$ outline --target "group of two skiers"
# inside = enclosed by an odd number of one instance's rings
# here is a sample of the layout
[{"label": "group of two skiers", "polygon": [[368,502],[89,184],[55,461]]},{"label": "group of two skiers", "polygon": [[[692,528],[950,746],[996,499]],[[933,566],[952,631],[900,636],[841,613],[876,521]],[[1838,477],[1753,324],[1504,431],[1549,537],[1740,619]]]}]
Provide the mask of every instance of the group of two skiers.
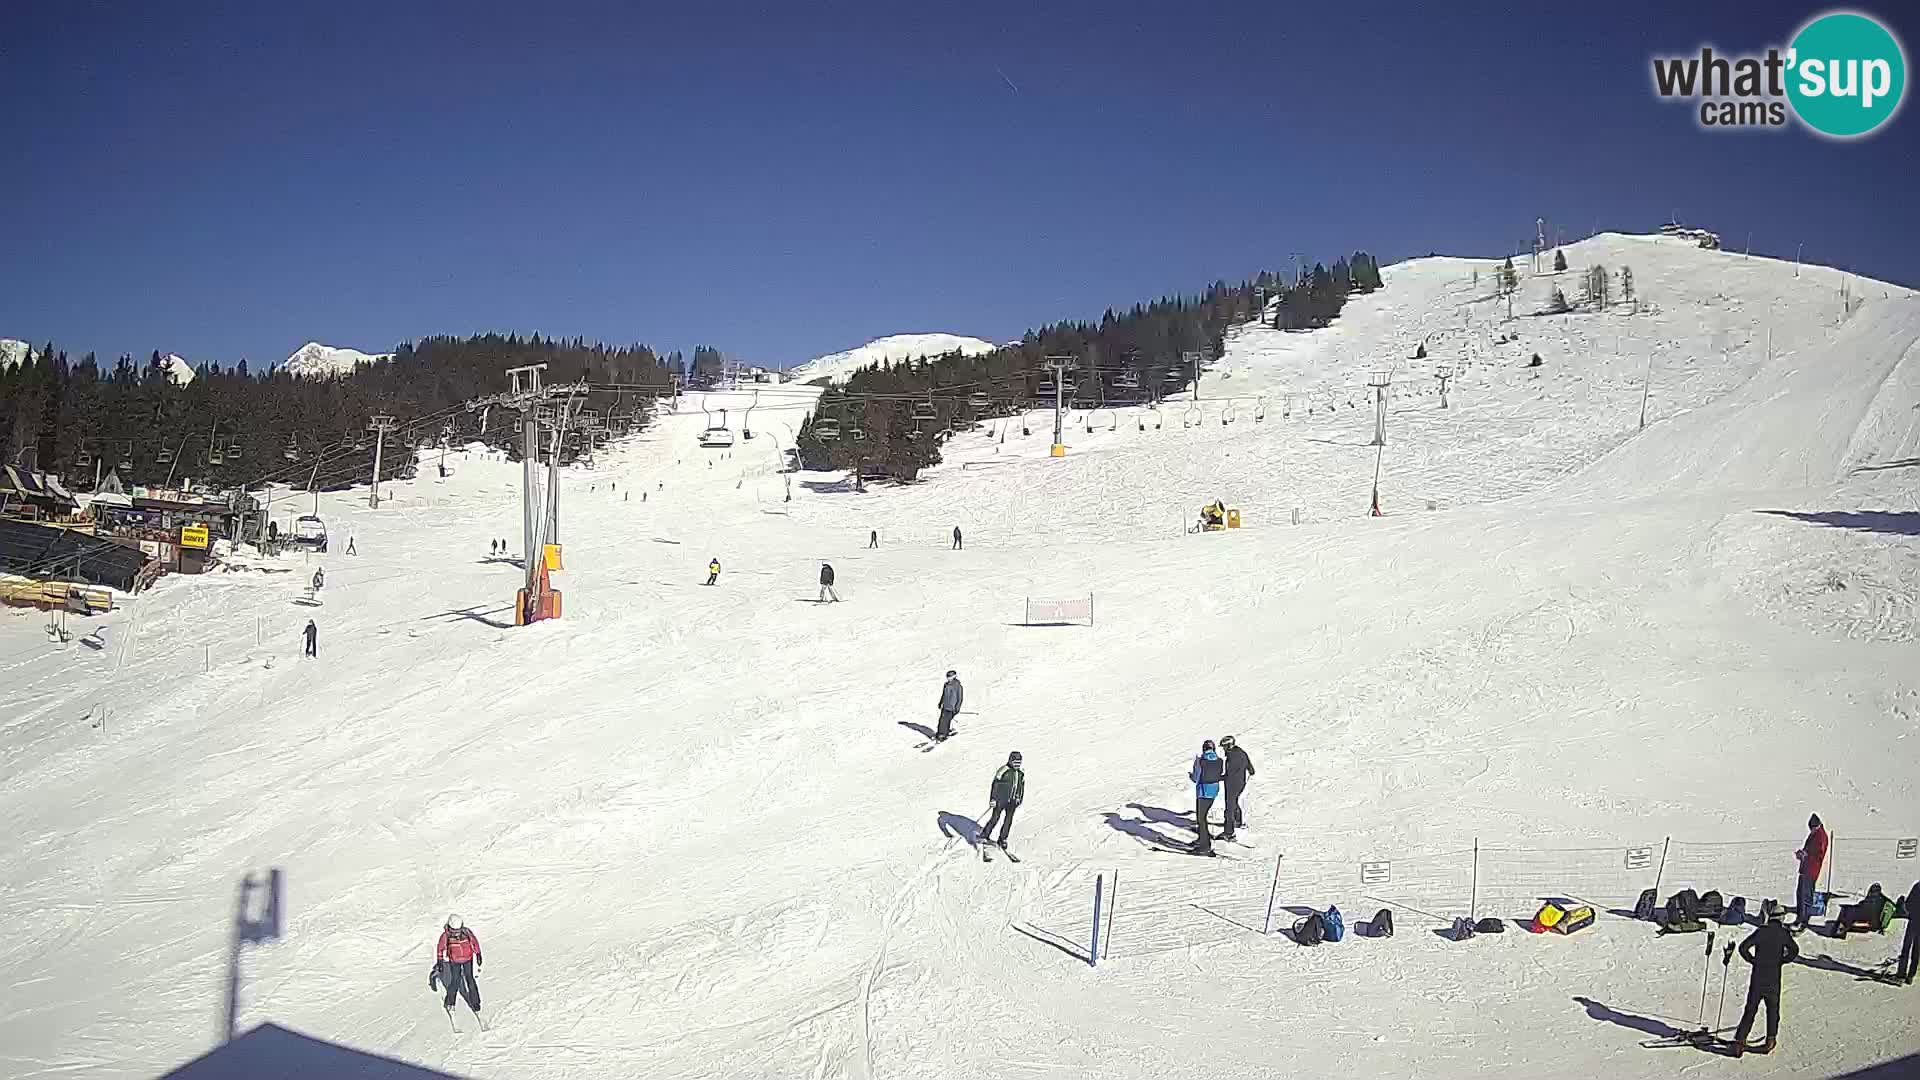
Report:
[{"label": "group of two skiers", "polygon": [[1211,853],[1213,849],[1209,818],[1215,802],[1224,790],[1226,798],[1220,839],[1233,841],[1239,828],[1246,827],[1240,801],[1248,779],[1256,774],[1249,756],[1232,735],[1221,737],[1218,748],[1213,740],[1205,740],[1200,753],[1194,760],[1189,777],[1195,786],[1195,809],[1196,837],[1193,847],[1196,852]]}]

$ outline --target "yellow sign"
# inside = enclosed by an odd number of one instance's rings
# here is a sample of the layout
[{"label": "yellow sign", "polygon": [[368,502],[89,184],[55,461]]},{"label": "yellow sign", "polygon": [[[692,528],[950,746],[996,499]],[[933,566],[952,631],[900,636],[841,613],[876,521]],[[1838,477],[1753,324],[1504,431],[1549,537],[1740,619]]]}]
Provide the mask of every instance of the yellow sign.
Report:
[{"label": "yellow sign", "polygon": [[550,571],[558,571],[563,569],[562,562],[562,552],[561,545],[555,544],[546,544],[544,548],[543,555],[545,568]]},{"label": "yellow sign", "polygon": [[180,532],[180,547],[205,549],[209,546],[209,530],[205,524],[182,526]]}]

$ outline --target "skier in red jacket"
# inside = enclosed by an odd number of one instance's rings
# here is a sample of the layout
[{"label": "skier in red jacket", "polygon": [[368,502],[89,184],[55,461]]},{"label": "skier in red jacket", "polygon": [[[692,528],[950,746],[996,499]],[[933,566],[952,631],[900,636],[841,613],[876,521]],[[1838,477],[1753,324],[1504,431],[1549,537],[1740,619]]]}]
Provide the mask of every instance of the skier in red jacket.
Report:
[{"label": "skier in red jacket", "polygon": [[1797,908],[1796,932],[1808,928],[1814,903],[1816,883],[1828,853],[1829,836],[1817,814],[1810,816],[1808,823],[1809,833],[1803,848],[1795,854],[1800,863],[1796,894]]},{"label": "skier in red jacket", "polygon": [[460,915],[449,915],[436,947],[436,963],[429,981],[430,988],[434,988],[436,981],[445,985],[444,1007],[451,1016],[457,995],[463,997],[478,1020],[480,1016],[481,1000],[473,970],[482,964],[481,947],[476,935],[465,927]]}]

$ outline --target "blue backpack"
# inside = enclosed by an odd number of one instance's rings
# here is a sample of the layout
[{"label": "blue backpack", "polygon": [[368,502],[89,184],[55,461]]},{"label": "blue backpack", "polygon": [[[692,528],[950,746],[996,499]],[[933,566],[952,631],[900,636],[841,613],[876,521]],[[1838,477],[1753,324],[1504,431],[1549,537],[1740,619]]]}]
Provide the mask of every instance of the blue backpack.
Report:
[{"label": "blue backpack", "polygon": [[1340,942],[1344,936],[1344,919],[1337,906],[1330,906],[1323,915],[1324,931],[1324,940],[1331,942]]}]

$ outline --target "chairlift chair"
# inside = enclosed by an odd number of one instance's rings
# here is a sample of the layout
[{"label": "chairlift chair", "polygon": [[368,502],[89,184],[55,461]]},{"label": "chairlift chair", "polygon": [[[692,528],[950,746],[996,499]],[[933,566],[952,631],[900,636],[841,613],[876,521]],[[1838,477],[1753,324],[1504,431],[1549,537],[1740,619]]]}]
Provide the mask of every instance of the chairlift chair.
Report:
[{"label": "chairlift chair", "polygon": [[833,418],[826,418],[815,421],[812,430],[816,439],[823,442],[831,442],[837,440],[840,435],[840,425],[838,420]]},{"label": "chairlift chair", "polygon": [[160,449],[157,456],[157,462],[160,464],[169,464],[173,462],[174,458],[173,450],[170,447],[163,444]]},{"label": "chairlift chair", "polygon": [[1257,400],[1255,412],[1253,419],[1257,423],[1264,421],[1267,414],[1267,399],[1263,396]]},{"label": "chairlift chair", "polygon": [[982,392],[974,392],[968,396],[968,403],[971,408],[976,409],[982,409],[991,406],[991,400],[988,395]]},{"label": "chairlift chair", "polygon": [[224,453],[221,447],[218,443],[211,443],[207,453],[207,464],[210,466],[218,466],[224,464]]}]

